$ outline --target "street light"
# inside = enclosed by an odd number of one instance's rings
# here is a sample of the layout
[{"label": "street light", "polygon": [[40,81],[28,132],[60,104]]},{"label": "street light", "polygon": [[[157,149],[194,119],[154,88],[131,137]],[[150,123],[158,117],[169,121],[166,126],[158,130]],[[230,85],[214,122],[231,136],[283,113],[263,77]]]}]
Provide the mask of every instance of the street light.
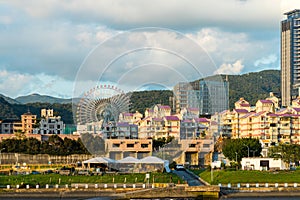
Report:
[{"label": "street light", "polygon": [[256,150],[251,150],[252,153],[253,151],[253,157],[255,157],[255,154]]},{"label": "street light", "polygon": [[2,148],[0,151],[0,166],[2,163],[1,164],[2,155],[1,154],[2,150],[5,150],[5,148]]},{"label": "street light", "polygon": [[242,144],[247,147],[248,151],[248,159],[249,157],[249,153],[250,149],[248,145]]}]

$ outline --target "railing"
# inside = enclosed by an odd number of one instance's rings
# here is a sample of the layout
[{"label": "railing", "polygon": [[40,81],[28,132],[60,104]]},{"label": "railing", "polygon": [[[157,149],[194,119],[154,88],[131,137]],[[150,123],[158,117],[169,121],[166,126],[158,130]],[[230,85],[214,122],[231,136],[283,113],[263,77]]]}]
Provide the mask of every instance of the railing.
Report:
[{"label": "railing", "polygon": [[223,184],[219,183],[218,186],[221,188],[299,188],[300,184],[298,183],[242,183],[230,184],[232,183]]}]

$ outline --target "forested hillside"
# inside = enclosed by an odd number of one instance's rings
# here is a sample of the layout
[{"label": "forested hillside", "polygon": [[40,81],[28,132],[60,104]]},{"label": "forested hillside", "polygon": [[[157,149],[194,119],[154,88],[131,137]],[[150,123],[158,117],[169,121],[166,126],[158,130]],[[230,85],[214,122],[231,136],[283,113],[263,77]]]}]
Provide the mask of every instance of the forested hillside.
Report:
[{"label": "forested hillside", "polygon": [[154,90],[156,91],[145,91],[135,92],[131,93],[130,100],[130,111],[133,112],[138,111],[143,114],[146,108],[150,108],[154,106],[156,104],[170,105],[170,97],[173,97],[173,92],[169,90],[158,90],[160,91]]},{"label": "forested hillside", "polygon": [[[280,70],[264,70],[266,71],[256,72],[240,75],[229,75],[228,77],[230,86],[229,87],[229,98],[230,108],[234,108],[234,102],[236,102],[240,97],[244,97],[251,105],[255,105],[256,101],[260,99],[264,99],[269,96],[269,92],[274,92],[275,95],[279,97],[280,93]],[[225,76],[222,77],[225,78]]]},{"label": "forested hillside", "polygon": [[[236,101],[242,96],[254,106],[257,100],[266,98],[269,94],[269,92],[274,92],[278,96],[280,93],[280,70],[264,70],[266,71],[256,72],[240,75],[228,75],[229,85],[229,100],[230,108],[232,109]],[[65,101],[61,101],[57,98],[51,97],[47,100],[48,96],[43,96],[42,98],[44,103],[37,102],[42,99],[40,95],[30,95],[30,101],[36,103],[18,104],[9,104],[4,98],[0,96],[0,119],[11,118],[20,118],[21,115],[29,110],[31,113],[35,114],[39,117],[41,108],[49,108],[54,109],[56,115],[60,115],[66,124],[73,124],[72,109],[72,103],[52,103],[55,102],[67,102]],[[142,91],[129,93],[130,95],[130,112],[140,111],[143,114],[146,108],[150,108],[156,104],[170,105],[170,99],[173,95],[172,91],[164,90],[159,91],[155,90],[156,91]],[[38,96],[37,100],[32,99],[33,96]],[[11,103],[14,99],[7,98]],[[226,75],[222,75],[223,79],[225,79]],[[23,97],[24,100],[29,98]]]}]

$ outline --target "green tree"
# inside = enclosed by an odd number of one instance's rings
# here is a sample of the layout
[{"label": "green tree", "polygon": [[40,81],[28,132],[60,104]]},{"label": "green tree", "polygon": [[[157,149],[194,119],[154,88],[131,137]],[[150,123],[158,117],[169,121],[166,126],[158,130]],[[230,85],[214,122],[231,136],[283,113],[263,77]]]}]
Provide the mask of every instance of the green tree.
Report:
[{"label": "green tree", "polygon": [[268,156],[274,158],[280,158],[286,163],[295,162],[295,163],[299,162],[300,158],[300,145],[294,144],[281,144],[278,146],[270,147],[268,152]]},{"label": "green tree", "polygon": [[225,139],[222,147],[222,151],[225,157],[226,157],[230,160],[235,161],[240,162],[243,157],[248,157],[248,148],[249,146],[249,156],[251,157],[254,155],[250,153],[250,151],[251,151],[255,152],[254,156],[259,156],[262,150],[262,149],[261,145],[258,139],[247,138],[244,138],[240,139]]}]

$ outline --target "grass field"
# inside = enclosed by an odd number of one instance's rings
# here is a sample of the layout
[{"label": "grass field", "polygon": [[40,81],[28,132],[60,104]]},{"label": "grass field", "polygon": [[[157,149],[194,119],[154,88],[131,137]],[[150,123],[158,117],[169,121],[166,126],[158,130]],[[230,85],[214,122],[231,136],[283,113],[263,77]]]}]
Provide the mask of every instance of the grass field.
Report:
[{"label": "grass field", "polygon": [[[62,185],[76,183],[124,183],[126,178],[126,183],[146,183],[145,174],[141,174],[111,175],[106,174],[102,176],[78,176],[80,175],[72,176],[67,176],[56,174],[38,174],[34,175],[30,174],[28,175],[10,175],[12,176],[4,175],[0,176],[0,185],[10,185],[14,186],[22,183],[25,184],[34,185],[39,184],[43,186],[47,184],[53,185],[58,184]],[[172,182],[174,183],[183,182],[177,175],[170,173],[150,173],[150,183],[154,182],[157,183],[168,183]]]},{"label": "grass field", "polygon": [[[221,184],[233,183],[231,184],[238,183],[300,183],[300,170],[290,171],[278,171],[274,172],[264,171],[245,171],[241,170],[235,171],[217,170],[213,170],[213,172],[211,175],[211,171],[206,170],[204,171],[198,171],[200,172],[195,171],[193,172],[209,183],[216,184],[223,183]],[[211,176],[213,173],[213,182],[211,182]]]}]

